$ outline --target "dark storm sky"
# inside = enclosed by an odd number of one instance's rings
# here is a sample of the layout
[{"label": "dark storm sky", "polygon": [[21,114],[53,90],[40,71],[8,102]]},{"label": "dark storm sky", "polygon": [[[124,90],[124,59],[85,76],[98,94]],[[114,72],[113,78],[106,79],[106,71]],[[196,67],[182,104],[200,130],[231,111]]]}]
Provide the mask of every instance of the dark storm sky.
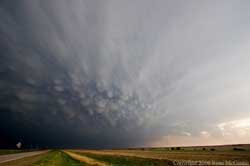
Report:
[{"label": "dark storm sky", "polygon": [[0,0],[0,143],[1,147],[13,146],[18,141],[24,142],[25,147],[32,146],[100,148],[144,146],[159,146],[179,144],[186,145],[192,144],[247,143],[250,137],[250,103],[249,54],[250,4],[246,1],[206,1],[133,0],[124,1],[110,0],[52,0],[26,0],[20,1]]}]

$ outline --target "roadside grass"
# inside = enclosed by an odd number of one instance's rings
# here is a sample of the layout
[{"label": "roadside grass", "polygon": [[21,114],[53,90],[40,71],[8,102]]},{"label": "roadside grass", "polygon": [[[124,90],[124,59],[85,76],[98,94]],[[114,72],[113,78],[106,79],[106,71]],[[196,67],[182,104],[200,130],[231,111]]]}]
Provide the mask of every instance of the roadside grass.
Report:
[{"label": "roadside grass", "polygon": [[63,152],[61,151],[51,151],[43,158],[37,162],[32,165],[35,166],[88,166],[84,163],[80,163],[82,162],[73,159],[69,156]]},{"label": "roadside grass", "polygon": [[120,156],[108,155],[104,155],[85,153],[76,153],[93,159],[100,161],[110,164],[112,166],[169,166],[173,165],[173,162],[169,160],[155,159],[143,158],[128,156]]},{"label": "roadside grass", "polygon": [[1,150],[0,151],[0,155],[14,154],[17,153],[26,152],[26,150],[22,150],[8,149],[3,149]]}]

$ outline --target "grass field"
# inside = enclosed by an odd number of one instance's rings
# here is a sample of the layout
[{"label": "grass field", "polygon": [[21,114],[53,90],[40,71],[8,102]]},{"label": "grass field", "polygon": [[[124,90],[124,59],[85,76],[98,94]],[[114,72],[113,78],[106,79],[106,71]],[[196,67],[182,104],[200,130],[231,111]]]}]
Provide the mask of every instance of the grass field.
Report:
[{"label": "grass field", "polygon": [[86,156],[93,159],[107,163],[107,165],[118,166],[160,166],[173,165],[173,164],[170,160],[152,159],[148,158],[144,158],[129,156],[110,155],[104,155],[89,153],[77,153]]},{"label": "grass field", "polygon": [[178,148],[180,147],[164,148],[144,148],[130,149],[108,150],[73,150],[73,152],[101,161],[105,162],[111,165],[115,165],[134,166],[141,165],[145,166],[150,165],[154,166],[169,165],[182,165],[186,164],[195,165],[201,163],[209,165],[209,163],[215,165],[249,165],[250,161],[250,145],[229,145],[227,146],[217,146],[195,147],[186,147]]},{"label": "grass field", "polygon": [[86,164],[82,163],[79,161],[73,159],[63,152],[61,151],[52,151],[53,152],[49,152],[47,155],[37,162],[32,165],[37,166],[86,166]]},{"label": "grass field", "polygon": [[109,165],[120,166],[152,166],[175,165],[182,165],[190,163],[193,165],[198,165],[198,163],[213,163],[219,165],[249,165],[250,161],[250,152],[236,152],[232,151],[228,152],[220,152],[212,151],[206,152],[200,151],[202,152],[182,151],[175,152],[163,151],[154,151],[146,150],[148,151],[142,150],[120,150],[98,151],[88,151],[82,150],[84,151],[76,151],[74,152],[100,161],[108,163]]},{"label": "grass field", "polygon": [[108,150],[55,150],[41,155],[37,155],[32,157],[28,157],[14,161],[9,162],[0,164],[0,166],[89,166],[93,165],[100,166],[157,166],[180,165],[198,165],[202,163],[204,165],[234,165],[249,166],[250,160],[250,150],[249,145],[235,145],[231,146],[232,145],[228,146],[191,147],[173,148],[144,148],[130,149]]}]

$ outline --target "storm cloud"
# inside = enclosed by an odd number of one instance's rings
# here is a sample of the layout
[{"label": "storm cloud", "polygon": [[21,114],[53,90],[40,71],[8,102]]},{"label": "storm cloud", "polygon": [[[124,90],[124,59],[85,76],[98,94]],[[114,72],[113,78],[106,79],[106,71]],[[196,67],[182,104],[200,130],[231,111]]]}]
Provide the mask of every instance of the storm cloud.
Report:
[{"label": "storm cloud", "polygon": [[[72,147],[95,148],[127,147],[157,145],[165,145],[169,143],[166,137],[183,137],[194,140],[205,138],[221,138],[225,137],[225,130],[221,129],[221,124],[233,124],[230,122],[248,122],[245,117],[250,117],[249,105],[250,78],[249,33],[250,25],[248,21],[250,16],[249,1],[194,1],[138,0],[128,1],[106,0],[77,0],[73,1],[63,0],[46,0],[36,1],[28,0],[13,2],[2,0],[0,4],[0,114],[1,133],[0,138],[1,146],[13,145],[20,140],[27,146]],[[239,133],[238,142],[228,141],[235,143],[243,143],[250,136]],[[249,125],[244,125],[240,130],[250,130]]]}]

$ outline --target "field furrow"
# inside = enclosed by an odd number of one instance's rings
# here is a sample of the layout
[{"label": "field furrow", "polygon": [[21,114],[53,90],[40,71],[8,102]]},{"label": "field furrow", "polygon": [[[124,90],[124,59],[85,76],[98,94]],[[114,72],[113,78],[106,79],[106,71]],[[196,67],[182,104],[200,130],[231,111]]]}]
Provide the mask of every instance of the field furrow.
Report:
[{"label": "field furrow", "polygon": [[83,155],[81,155],[67,151],[63,151],[71,157],[79,161],[86,163],[90,165],[103,166],[107,166],[107,164],[103,162],[99,161],[89,157],[87,157]]}]

